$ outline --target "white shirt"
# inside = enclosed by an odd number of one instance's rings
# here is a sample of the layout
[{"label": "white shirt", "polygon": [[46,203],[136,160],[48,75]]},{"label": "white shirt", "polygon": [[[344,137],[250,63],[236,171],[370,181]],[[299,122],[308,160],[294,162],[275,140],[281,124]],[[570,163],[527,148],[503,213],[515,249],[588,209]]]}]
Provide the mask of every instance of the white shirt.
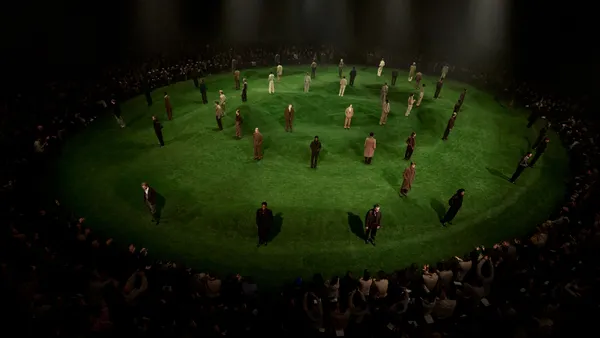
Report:
[{"label": "white shirt", "polygon": [[268,78],[269,82],[273,82],[274,80],[274,75],[272,74],[270,74]]},{"label": "white shirt", "polygon": [[288,111],[291,111],[292,109],[292,105],[289,105],[288,107]]},{"label": "white shirt", "polygon": [[145,188],[144,190],[146,198],[147,199],[148,199],[149,189],[149,187]]},{"label": "white shirt", "polygon": [[385,66],[385,62],[382,60],[379,65],[379,67],[384,67]]}]

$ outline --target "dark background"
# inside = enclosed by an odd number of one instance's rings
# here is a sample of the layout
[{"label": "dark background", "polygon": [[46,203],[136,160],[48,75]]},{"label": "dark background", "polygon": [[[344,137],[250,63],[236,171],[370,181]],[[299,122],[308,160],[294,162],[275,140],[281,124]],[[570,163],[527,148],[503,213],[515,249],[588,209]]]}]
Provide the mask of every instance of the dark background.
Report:
[{"label": "dark background", "polygon": [[587,84],[592,78],[589,73],[598,74],[596,38],[597,25],[593,16],[592,3],[588,5],[542,1],[476,0],[366,0],[209,0],[193,1],[159,0],[88,1],[52,1],[22,2],[7,4],[2,13],[4,75],[33,73],[52,77],[53,72],[79,71],[80,66],[97,66],[119,63],[158,53],[177,55],[208,43],[241,44],[260,42],[331,44],[346,50],[354,50],[379,47],[411,58],[422,55],[439,60],[491,67],[511,68],[522,77],[525,69],[528,76],[540,81],[571,77],[575,82]]}]

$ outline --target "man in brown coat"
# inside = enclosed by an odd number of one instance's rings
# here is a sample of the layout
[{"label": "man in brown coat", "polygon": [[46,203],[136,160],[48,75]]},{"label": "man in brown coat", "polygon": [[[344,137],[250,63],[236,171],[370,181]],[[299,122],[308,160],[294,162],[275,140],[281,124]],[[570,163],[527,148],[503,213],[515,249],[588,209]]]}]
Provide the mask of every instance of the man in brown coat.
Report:
[{"label": "man in brown coat", "polygon": [[290,103],[286,108],[284,112],[285,124],[285,129],[286,133],[287,131],[292,132],[293,122],[295,112],[293,107]]},{"label": "man in brown coat", "polygon": [[172,120],[172,107],[170,99],[170,96],[166,93],[168,92],[164,92],[164,99],[166,111],[168,118],[168,120]]},{"label": "man in brown coat", "polygon": [[453,129],[457,115],[457,114],[458,113],[454,112],[448,122],[444,134],[442,138],[442,140],[447,140],[448,137],[451,130]]},{"label": "man in brown coat", "polygon": [[416,81],[415,85],[415,89],[419,89],[422,79],[423,74],[421,72],[417,72],[415,76],[415,81]]},{"label": "man in brown coat", "polygon": [[235,89],[238,90],[240,89],[240,71],[236,69],[234,72],[234,75]]},{"label": "man in brown coat", "polygon": [[376,148],[376,139],[374,138],[374,134],[372,131],[366,139],[364,145],[364,160],[365,164],[371,164],[372,159]]},{"label": "man in brown coat", "polygon": [[223,130],[222,121],[221,122],[223,115],[224,115],[223,110],[218,101],[215,101],[215,107],[216,119],[218,126],[219,130]]},{"label": "man in brown coat", "polygon": [[262,149],[263,137],[258,128],[255,128],[255,130],[253,136],[254,157],[255,160],[261,160],[263,156],[262,155]]},{"label": "man in brown coat", "polygon": [[411,189],[415,176],[415,168],[416,166],[414,162],[411,162],[410,166],[404,170],[403,176],[403,180],[402,185],[400,191],[401,195],[406,196],[407,196],[407,194]]}]

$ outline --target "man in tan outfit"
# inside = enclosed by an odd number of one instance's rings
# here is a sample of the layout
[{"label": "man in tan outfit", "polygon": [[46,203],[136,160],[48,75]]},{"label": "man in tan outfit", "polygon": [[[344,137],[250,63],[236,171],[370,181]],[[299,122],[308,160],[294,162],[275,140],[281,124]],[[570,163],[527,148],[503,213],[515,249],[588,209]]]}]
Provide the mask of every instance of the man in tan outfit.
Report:
[{"label": "man in tan outfit", "polygon": [[405,116],[409,116],[413,108],[414,103],[415,103],[414,95],[412,92],[409,96],[408,101],[408,106],[406,111]]},{"label": "man in tan outfit", "polygon": [[351,123],[352,118],[354,114],[354,109],[351,103],[346,109],[345,112],[345,116],[344,129],[350,129]]},{"label": "man in tan outfit", "polygon": [[371,164],[372,159],[376,148],[376,139],[374,138],[374,134],[372,131],[366,139],[364,145],[364,160],[365,164]]},{"label": "man in tan outfit", "polygon": [[344,96],[345,89],[347,84],[347,80],[346,80],[345,76],[342,76],[340,83],[339,96],[342,97]]},{"label": "man in tan outfit", "polygon": [[382,106],[382,112],[379,125],[385,125],[387,122],[388,115],[390,112],[390,104],[388,99],[386,99]]}]

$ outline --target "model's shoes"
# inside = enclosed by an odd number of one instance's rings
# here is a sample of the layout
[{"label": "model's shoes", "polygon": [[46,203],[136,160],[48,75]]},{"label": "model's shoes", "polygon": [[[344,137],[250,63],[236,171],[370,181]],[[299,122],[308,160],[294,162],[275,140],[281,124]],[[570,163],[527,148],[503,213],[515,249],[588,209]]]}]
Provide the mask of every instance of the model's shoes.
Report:
[{"label": "model's shoes", "polygon": [[452,222],[448,221],[447,223],[451,225],[454,224]]}]

